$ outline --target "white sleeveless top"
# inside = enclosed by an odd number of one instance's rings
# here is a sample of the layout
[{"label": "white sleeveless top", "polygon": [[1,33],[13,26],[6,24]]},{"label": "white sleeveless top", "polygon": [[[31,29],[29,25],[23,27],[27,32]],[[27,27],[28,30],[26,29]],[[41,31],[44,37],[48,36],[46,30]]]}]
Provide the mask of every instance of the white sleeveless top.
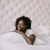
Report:
[{"label": "white sleeveless top", "polygon": [[28,37],[32,34],[36,34],[35,33],[32,29],[27,29],[25,33]]}]

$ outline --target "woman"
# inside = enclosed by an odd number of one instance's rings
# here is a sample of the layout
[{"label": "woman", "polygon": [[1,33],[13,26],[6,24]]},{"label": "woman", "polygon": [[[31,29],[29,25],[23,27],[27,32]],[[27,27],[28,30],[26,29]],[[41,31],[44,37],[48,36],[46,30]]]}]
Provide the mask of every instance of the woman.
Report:
[{"label": "woman", "polygon": [[16,20],[15,25],[16,29],[12,32],[16,32],[22,35],[23,36],[27,43],[33,45],[33,44],[35,40],[35,36],[33,30],[31,28],[31,20],[27,17],[24,16],[20,17]]}]

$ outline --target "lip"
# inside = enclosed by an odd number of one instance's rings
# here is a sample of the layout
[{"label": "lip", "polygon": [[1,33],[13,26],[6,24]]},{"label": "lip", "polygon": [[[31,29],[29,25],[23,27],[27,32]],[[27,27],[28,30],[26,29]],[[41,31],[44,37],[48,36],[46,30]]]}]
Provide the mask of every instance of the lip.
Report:
[{"label": "lip", "polygon": [[19,30],[22,28],[18,27],[18,31]]}]

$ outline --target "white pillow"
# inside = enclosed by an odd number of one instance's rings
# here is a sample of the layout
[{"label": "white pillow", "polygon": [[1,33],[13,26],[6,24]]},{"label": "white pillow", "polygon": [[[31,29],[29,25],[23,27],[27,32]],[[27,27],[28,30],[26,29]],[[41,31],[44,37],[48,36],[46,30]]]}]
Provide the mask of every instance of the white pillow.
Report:
[{"label": "white pillow", "polygon": [[18,42],[22,43],[22,42],[26,43],[26,42],[22,35],[18,33],[14,32],[7,32],[9,33],[5,33],[0,36],[2,39],[14,42]]},{"label": "white pillow", "polygon": [[34,44],[35,45],[43,45],[47,43],[45,42],[41,39],[36,37]]},{"label": "white pillow", "polygon": [[48,34],[39,34],[40,38],[44,41],[48,43],[48,42],[50,39],[50,35]]},{"label": "white pillow", "polygon": [[48,34],[49,30],[49,26],[39,26],[40,30],[41,29],[44,34]]}]

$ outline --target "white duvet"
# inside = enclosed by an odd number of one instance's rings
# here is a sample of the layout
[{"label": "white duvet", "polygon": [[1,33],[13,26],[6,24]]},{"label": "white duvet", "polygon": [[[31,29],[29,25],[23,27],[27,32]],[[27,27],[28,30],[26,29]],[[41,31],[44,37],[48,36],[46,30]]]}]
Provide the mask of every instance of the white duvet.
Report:
[{"label": "white duvet", "polygon": [[1,39],[0,40],[0,50],[50,50],[50,46],[44,45],[33,45],[35,46],[31,45],[28,45],[20,43],[11,43],[7,41],[5,41]]},{"label": "white duvet", "polygon": [[[4,33],[6,34],[0,35],[0,50],[37,50],[38,49],[38,50],[50,50],[50,46],[47,46],[47,45],[28,45],[27,43],[21,34],[15,33],[15,32]],[[18,36],[20,36],[18,37]],[[19,38],[17,39],[17,38]],[[15,39],[14,39],[15,38]],[[20,40],[21,39],[21,40]]]}]

